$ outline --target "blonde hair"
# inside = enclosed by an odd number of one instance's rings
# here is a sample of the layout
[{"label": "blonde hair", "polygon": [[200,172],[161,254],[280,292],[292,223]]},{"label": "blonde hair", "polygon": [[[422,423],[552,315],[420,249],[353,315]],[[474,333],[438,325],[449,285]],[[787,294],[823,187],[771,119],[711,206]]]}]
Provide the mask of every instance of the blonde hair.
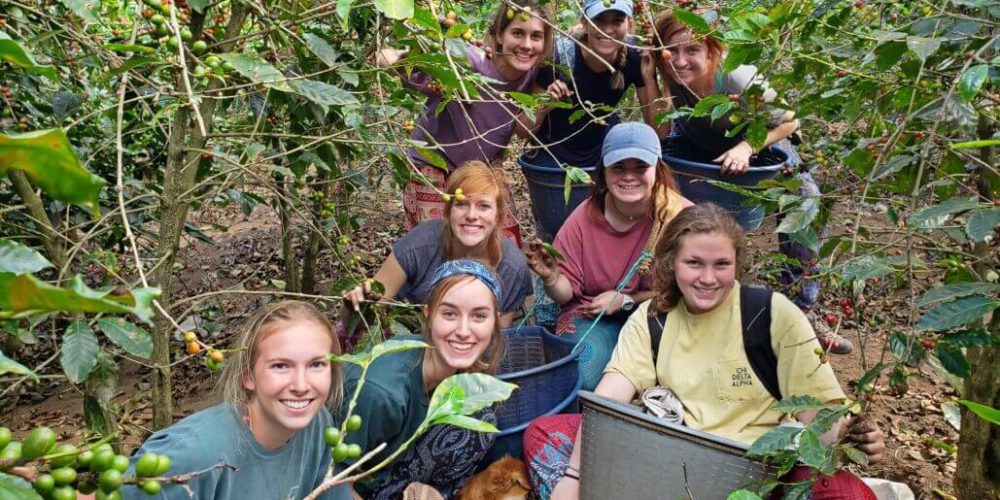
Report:
[{"label": "blonde hair", "polygon": [[[491,168],[482,161],[474,160],[465,163],[448,177],[445,186],[445,193],[452,195],[460,188],[464,195],[483,194],[494,197],[496,212],[496,221],[493,229],[487,237],[487,257],[486,264],[495,269],[503,258],[502,241],[502,223],[506,209],[506,200],[504,193],[507,183],[504,173],[499,169]],[[445,260],[452,260],[466,256],[458,251],[462,245],[455,236],[449,222],[452,209],[455,200],[453,196],[446,201],[444,210],[443,253]]]},{"label": "blonde hair", "polygon": [[[500,330],[499,313],[499,306],[496,296],[490,293],[494,310],[494,325],[491,340],[483,354],[482,358],[475,363],[469,371],[481,373],[495,374],[504,353],[504,339]],[[447,293],[457,285],[477,280],[474,276],[463,274],[457,274],[443,279],[433,288],[427,300],[426,311],[426,319],[423,323],[422,333],[425,342],[434,348],[433,338],[430,326],[431,320]]]},{"label": "blonde hair", "polygon": [[655,248],[653,270],[655,299],[649,310],[650,315],[668,312],[679,304],[683,297],[676,280],[675,260],[683,238],[690,235],[699,234],[719,233],[727,237],[734,246],[735,254],[737,278],[742,274],[745,251],[745,235],[738,223],[726,210],[712,203],[705,203],[690,206],[681,211],[668,225]]},{"label": "blonde hair", "polygon": [[[245,388],[244,381],[252,375],[254,364],[259,355],[259,344],[266,338],[289,324],[302,321],[311,321],[321,326],[332,340],[331,353],[341,354],[340,345],[333,326],[329,319],[310,303],[293,300],[286,300],[267,304],[259,308],[241,329],[233,346],[236,352],[226,361],[218,385],[222,400],[236,408],[242,408],[248,405],[253,392]],[[325,403],[328,408],[333,409],[339,408],[343,394],[343,373],[340,364],[332,363],[330,368],[331,372],[331,386]]]}]

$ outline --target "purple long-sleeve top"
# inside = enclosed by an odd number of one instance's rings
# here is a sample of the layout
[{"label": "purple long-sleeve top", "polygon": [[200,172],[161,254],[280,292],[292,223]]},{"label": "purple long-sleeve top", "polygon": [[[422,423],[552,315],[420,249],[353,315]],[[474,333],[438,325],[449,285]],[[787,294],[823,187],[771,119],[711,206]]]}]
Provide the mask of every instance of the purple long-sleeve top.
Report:
[{"label": "purple long-sleeve top", "polygon": [[[417,70],[403,80],[405,84],[426,93],[429,97],[424,114],[419,118],[411,138],[418,141],[423,141],[432,146],[436,144],[440,146],[436,151],[445,158],[450,173],[467,161],[480,160],[489,164],[498,159],[509,143],[516,124],[514,117],[520,113],[520,109],[510,98],[499,96],[498,92],[512,91],[530,93],[536,70],[529,71],[518,80],[509,83],[501,74],[494,60],[485,58],[483,53],[469,47],[465,52],[473,70],[482,75],[504,83],[478,87],[480,97],[470,102],[450,101],[439,114],[442,96],[427,89],[432,80],[426,73]],[[409,156],[418,164],[429,164],[415,149],[410,149]]]}]

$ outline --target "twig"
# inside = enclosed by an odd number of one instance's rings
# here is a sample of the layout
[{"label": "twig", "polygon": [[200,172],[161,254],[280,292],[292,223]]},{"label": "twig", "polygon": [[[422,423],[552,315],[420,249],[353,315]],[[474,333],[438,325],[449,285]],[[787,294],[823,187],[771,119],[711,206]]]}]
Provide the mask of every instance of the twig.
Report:
[{"label": "twig", "polygon": [[382,443],[375,448],[367,453],[352,465],[346,468],[338,474],[326,479],[303,499],[306,500],[314,500],[320,495],[334,486],[342,483],[355,481],[368,475],[376,470],[372,470],[353,476],[348,476],[349,473],[357,469],[366,462],[370,460],[387,446],[386,443]]}]

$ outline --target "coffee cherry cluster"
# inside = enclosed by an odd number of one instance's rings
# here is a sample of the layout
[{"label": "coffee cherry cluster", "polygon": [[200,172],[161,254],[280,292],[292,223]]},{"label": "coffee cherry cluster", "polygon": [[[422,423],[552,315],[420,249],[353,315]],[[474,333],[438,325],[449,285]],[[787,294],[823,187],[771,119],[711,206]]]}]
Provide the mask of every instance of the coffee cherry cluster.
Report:
[{"label": "coffee cherry cluster", "polygon": [[331,458],[334,463],[338,463],[347,460],[355,460],[361,457],[362,450],[359,444],[349,444],[343,441],[350,432],[357,432],[362,427],[362,418],[358,415],[351,415],[344,424],[344,431],[335,427],[329,427],[324,430],[324,440],[326,445],[331,448]]},{"label": "coffee cherry cluster", "polygon": [[[31,481],[34,489],[39,495],[48,500],[75,500],[78,492],[88,494],[94,493],[97,500],[120,500],[122,496],[120,490],[124,484],[137,482],[123,476],[130,465],[129,457],[115,453],[110,444],[103,444],[82,450],[70,443],[57,443],[58,437],[52,429],[43,426],[34,429],[21,441],[15,441],[9,428],[0,427],[0,471],[7,472],[14,467],[32,463],[38,473]],[[135,472],[139,478],[161,477],[170,468],[170,460],[168,456],[149,453],[137,460]],[[159,481],[141,478],[137,484],[142,490],[151,495],[158,494],[161,488]]]}]

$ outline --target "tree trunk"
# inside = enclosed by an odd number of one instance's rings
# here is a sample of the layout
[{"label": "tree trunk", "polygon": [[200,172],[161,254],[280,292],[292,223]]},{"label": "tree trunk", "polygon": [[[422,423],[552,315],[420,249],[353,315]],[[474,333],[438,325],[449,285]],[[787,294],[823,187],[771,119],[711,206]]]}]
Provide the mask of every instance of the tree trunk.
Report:
[{"label": "tree trunk", "polygon": [[[194,121],[192,109],[188,106],[182,106],[175,113],[167,146],[167,161],[160,210],[160,229],[155,251],[156,261],[160,263],[154,278],[162,293],[159,301],[164,311],[169,313],[171,308],[173,267],[197,175],[200,152],[192,150],[204,149],[206,138]],[[152,361],[155,368],[153,372],[153,429],[159,429],[170,425],[173,420],[172,391],[170,376],[170,343],[174,326],[169,318],[157,313],[155,320]],[[247,16],[249,7],[239,4],[233,7],[224,40],[234,40]],[[210,132],[213,121],[216,99],[205,99],[199,107],[206,133]],[[194,12],[190,25],[197,36],[204,24],[205,16]],[[219,52],[226,52],[231,48],[233,41],[220,45]],[[220,83],[213,81],[211,88],[218,88]]]},{"label": "tree trunk", "polygon": [[41,242],[54,266],[59,270],[60,276],[66,271],[67,258],[60,237],[52,225],[47,212],[45,211],[43,201],[37,194],[27,177],[23,172],[16,169],[10,169],[9,176],[16,191],[27,207],[28,213],[34,220],[42,237]]},{"label": "tree trunk", "polygon": [[[291,208],[287,202],[285,197],[279,197],[279,214],[281,225],[282,247],[282,254],[285,265],[285,291],[298,293],[302,291],[299,276],[298,260],[295,245],[295,230],[292,220]],[[284,182],[279,180],[278,185],[284,192]]]},{"label": "tree trunk", "polygon": [[[960,499],[975,499],[1000,498],[1000,427],[985,421],[962,406],[962,418],[956,474],[954,478],[954,488]],[[965,399],[994,408],[1000,408],[1000,346],[993,345],[969,350],[967,356],[971,366],[971,375],[965,382]],[[996,199],[999,183],[995,173],[987,169],[979,168],[976,182],[980,195],[988,199]],[[990,260],[991,245],[987,243],[976,243],[974,253],[978,256],[976,269],[982,276],[987,270]],[[980,112],[977,135],[982,139],[992,137],[997,124]],[[1000,310],[995,310],[988,326],[989,331],[994,335],[1000,334]],[[980,149],[980,159],[993,166],[993,147]]]}]

